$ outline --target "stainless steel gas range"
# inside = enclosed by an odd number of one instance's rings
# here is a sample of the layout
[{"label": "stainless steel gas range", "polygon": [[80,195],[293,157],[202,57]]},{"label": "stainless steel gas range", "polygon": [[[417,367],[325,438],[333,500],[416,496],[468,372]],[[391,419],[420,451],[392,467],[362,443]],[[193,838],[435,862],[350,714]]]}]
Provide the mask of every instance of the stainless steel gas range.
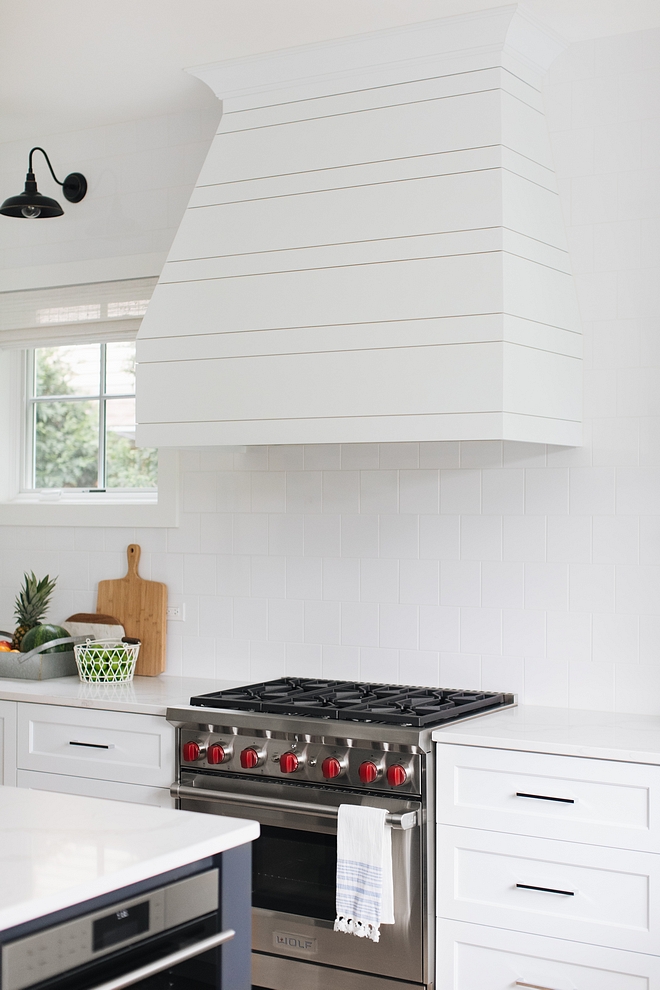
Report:
[{"label": "stainless steel gas range", "polygon": [[[167,717],[179,731],[179,776],[171,791],[183,809],[259,820],[262,829],[253,851],[253,986],[274,990],[432,990],[434,950],[434,831],[435,814],[432,730],[447,722],[474,717],[515,704],[514,695],[348,682],[292,677],[195,697],[189,707],[168,710]],[[386,808],[392,831],[395,925],[382,926],[379,944],[334,932],[337,811],[345,803]]]}]

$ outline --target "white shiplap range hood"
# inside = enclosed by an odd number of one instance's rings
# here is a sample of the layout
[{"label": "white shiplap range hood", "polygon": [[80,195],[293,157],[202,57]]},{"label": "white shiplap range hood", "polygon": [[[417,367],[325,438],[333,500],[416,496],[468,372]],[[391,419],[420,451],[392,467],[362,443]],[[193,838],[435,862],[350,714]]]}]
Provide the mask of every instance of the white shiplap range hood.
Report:
[{"label": "white shiplap range hood", "polygon": [[505,439],[572,445],[581,443],[581,340],[577,308],[540,91],[541,77],[563,45],[514,6],[194,69],[223,102],[223,118],[138,335],[138,442],[152,446],[481,439]]}]

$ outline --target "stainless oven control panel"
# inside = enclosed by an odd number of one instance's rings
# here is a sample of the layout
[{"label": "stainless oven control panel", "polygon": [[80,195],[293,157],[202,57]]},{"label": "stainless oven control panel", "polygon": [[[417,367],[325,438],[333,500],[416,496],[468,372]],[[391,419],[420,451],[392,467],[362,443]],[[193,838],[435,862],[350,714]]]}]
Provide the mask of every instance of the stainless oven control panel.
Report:
[{"label": "stainless oven control panel", "polygon": [[181,769],[200,769],[243,775],[248,777],[263,776],[279,779],[380,791],[390,793],[421,794],[421,760],[419,755],[404,747],[391,744],[359,741],[355,746],[351,741],[326,739],[319,741],[311,740],[303,735],[257,736],[246,730],[210,731],[182,728],[180,734],[179,758]]},{"label": "stainless oven control panel", "polygon": [[219,896],[219,876],[217,868],[203,873],[55,926],[2,945],[2,990],[22,990],[157,934],[218,910]]}]

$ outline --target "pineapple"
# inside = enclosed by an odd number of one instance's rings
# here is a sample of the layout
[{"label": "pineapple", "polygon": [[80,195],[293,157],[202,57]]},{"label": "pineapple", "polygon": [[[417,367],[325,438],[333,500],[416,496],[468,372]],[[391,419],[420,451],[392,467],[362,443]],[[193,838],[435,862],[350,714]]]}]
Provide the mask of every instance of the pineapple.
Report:
[{"label": "pineapple", "polygon": [[24,585],[16,599],[15,606],[15,616],[19,624],[14,633],[11,647],[20,651],[23,638],[29,629],[39,624],[41,620],[46,614],[57,579],[50,579],[49,575],[38,581],[33,571],[30,575],[24,573]]}]

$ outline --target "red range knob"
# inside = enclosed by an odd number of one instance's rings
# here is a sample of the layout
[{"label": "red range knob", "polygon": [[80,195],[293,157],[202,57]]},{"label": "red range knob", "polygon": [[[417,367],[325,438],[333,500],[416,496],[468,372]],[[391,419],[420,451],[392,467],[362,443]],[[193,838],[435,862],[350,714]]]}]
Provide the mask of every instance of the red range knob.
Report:
[{"label": "red range knob", "polygon": [[198,760],[200,755],[200,746],[195,742],[185,742],[182,748],[182,758],[184,762],[194,762]]},{"label": "red range knob", "polygon": [[322,761],[322,773],[325,779],[332,779],[339,776],[342,768],[339,760],[333,757],[329,757]]},{"label": "red range knob", "polygon": [[240,761],[242,769],[253,769],[259,764],[259,755],[256,749],[252,748],[245,748],[240,755]]},{"label": "red range knob", "polygon": [[220,764],[224,762],[226,758],[226,754],[224,748],[219,744],[211,744],[207,750],[207,760],[209,764]]},{"label": "red range knob", "polygon": [[294,773],[298,768],[299,763],[298,758],[293,752],[287,752],[282,755],[279,760],[281,772],[284,773]]},{"label": "red range knob", "polygon": [[368,761],[361,764],[358,771],[360,780],[363,784],[369,784],[375,781],[378,776],[378,768],[373,762]]},{"label": "red range knob", "polygon": [[405,783],[407,779],[407,773],[404,767],[398,763],[389,767],[387,771],[387,780],[390,785],[394,787],[398,787]]}]

